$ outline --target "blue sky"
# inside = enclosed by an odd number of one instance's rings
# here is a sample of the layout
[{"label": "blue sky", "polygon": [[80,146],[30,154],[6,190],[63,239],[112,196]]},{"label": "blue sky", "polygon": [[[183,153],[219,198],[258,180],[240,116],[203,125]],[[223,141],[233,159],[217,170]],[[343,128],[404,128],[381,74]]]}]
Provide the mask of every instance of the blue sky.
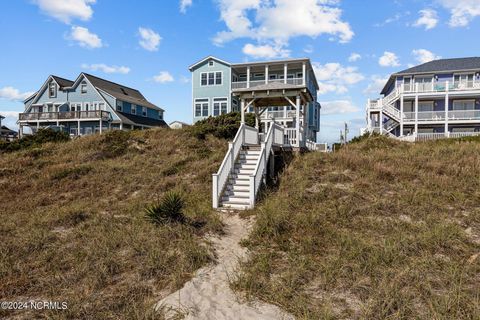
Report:
[{"label": "blue sky", "polygon": [[293,57],[309,57],[314,65],[321,89],[319,99],[323,107],[320,140],[330,142],[337,140],[344,121],[350,124],[351,136],[356,135],[365,122],[364,108],[367,98],[376,96],[389,74],[432,59],[473,56],[479,56],[480,0],[367,0],[139,0],[133,1],[101,0],[19,0],[0,2],[0,41],[1,45],[0,66],[0,114],[7,116],[6,123],[15,128],[16,114],[23,111],[22,98],[39,88],[50,74],[75,79],[80,72],[85,71],[139,89],[149,100],[165,109],[167,122],[174,120],[191,121],[191,88],[188,66],[210,54],[232,62]]}]

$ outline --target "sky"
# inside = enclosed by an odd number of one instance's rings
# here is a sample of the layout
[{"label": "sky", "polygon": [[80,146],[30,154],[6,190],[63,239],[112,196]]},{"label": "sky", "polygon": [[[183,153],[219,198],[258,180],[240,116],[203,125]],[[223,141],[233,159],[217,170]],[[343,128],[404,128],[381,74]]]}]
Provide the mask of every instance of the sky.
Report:
[{"label": "sky", "polygon": [[390,74],[435,59],[480,56],[480,0],[190,0],[17,0],[0,2],[0,114],[6,117],[4,123],[15,129],[18,113],[23,111],[23,99],[39,89],[50,74],[74,80],[82,71],[141,90],[148,100],[166,110],[165,117],[167,122],[178,120],[191,123],[191,86],[188,66],[209,55],[231,62],[237,62],[306,57],[311,59],[320,87],[318,99],[322,106],[319,142],[333,142],[338,140],[345,121],[349,126],[349,138],[359,134],[360,128],[365,126],[365,106],[368,98],[376,98]]}]

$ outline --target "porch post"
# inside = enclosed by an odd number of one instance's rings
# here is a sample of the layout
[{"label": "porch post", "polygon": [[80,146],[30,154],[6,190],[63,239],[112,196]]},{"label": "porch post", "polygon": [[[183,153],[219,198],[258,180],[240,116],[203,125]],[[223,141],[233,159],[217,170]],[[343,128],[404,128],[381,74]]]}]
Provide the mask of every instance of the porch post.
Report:
[{"label": "porch post", "polygon": [[379,117],[379,121],[380,129],[379,127],[380,131],[380,134],[383,134],[383,109],[380,109]]},{"label": "porch post", "polygon": [[23,125],[20,125],[19,128],[19,138],[22,138],[23,136]]},{"label": "porch post", "polygon": [[[100,135],[102,133],[103,121],[101,120],[99,121],[100,127]],[[142,128],[143,130],[143,127]]]},{"label": "porch post", "polygon": [[287,63],[285,63],[284,66],[284,84],[286,84],[287,83],[287,79],[288,69]]},{"label": "porch post", "polygon": [[123,122],[121,122],[119,126],[120,130],[123,130]]},{"label": "porch post", "polygon": [[446,137],[449,137],[449,129],[448,131],[449,123],[449,106],[448,81],[446,82],[446,86],[445,105],[445,123],[444,132]]},{"label": "porch post", "polygon": [[77,127],[78,132],[77,130],[77,136],[80,136],[80,131],[81,127],[80,124],[80,120],[78,120]]},{"label": "porch post", "polygon": [[242,98],[241,101],[241,123],[245,123],[245,99]]},{"label": "porch post", "polygon": [[400,137],[403,136],[404,116],[404,98],[402,93],[400,100],[400,135],[399,135]]},{"label": "porch post", "polygon": [[259,117],[258,110],[255,104],[255,102],[251,103],[253,104],[255,117],[255,127],[258,131],[259,127]]},{"label": "porch post", "polygon": [[247,88],[250,88],[250,66],[248,66],[247,69]]},{"label": "porch post", "polygon": [[[418,105],[419,103],[418,98],[418,94],[416,94],[415,99],[415,124],[414,131],[416,136],[418,136]],[[417,85],[417,90],[418,88],[418,83]]]},{"label": "porch post", "polygon": [[303,77],[302,76],[303,85],[306,86],[306,64],[307,63],[303,62],[302,67],[302,75]]},{"label": "porch post", "polygon": [[269,76],[269,66],[267,65],[265,65],[265,84],[268,84]]},{"label": "porch post", "polygon": [[296,97],[296,137],[296,143],[297,147],[300,147],[300,97],[298,94]]}]

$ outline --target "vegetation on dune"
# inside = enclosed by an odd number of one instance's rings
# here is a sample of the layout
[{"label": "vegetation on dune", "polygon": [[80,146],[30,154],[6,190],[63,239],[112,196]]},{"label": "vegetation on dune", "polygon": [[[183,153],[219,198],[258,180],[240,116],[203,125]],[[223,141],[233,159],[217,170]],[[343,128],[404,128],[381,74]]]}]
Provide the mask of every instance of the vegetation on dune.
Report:
[{"label": "vegetation on dune", "polygon": [[37,133],[31,135],[27,135],[21,139],[15,140],[11,142],[4,141],[0,141],[0,153],[5,152],[11,152],[20,150],[25,149],[39,147],[45,143],[65,142],[71,140],[68,134],[64,132],[59,131],[55,131],[51,129],[39,129]]},{"label": "vegetation on dune", "polygon": [[[199,139],[205,139],[206,136],[210,134],[218,138],[229,139],[233,139],[237,132],[241,122],[241,114],[238,112],[233,112],[225,114],[215,117],[209,117],[203,120],[197,122],[192,126],[188,128],[191,133]],[[247,113],[245,116],[245,123],[248,125],[253,127],[255,124],[255,115],[251,113]]]},{"label": "vegetation on dune", "polygon": [[[211,209],[211,173],[217,170],[226,150],[225,141],[210,137],[203,140],[192,139],[190,131],[182,130],[156,129],[152,130],[125,132],[115,131],[107,134],[90,136],[64,143],[46,143],[0,156],[0,188],[1,192],[0,211],[0,300],[21,301],[28,299],[68,302],[68,309],[63,311],[20,311],[0,310],[0,318],[15,315],[26,319],[35,317],[81,319],[126,319],[154,317],[152,306],[161,296],[181,286],[199,268],[213,260],[210,246],[205,244],[203,238],[206,232],[221,232],[222,226],[218,214]],[[181,213],[189,223],[154,224],[145,218],[145,207],[164,197],[171,189],[182,194]],[[178,201],[163,202],[163,211],[169,214],[178,209]]]},{"label": "vegetation on dune", "polygon": [[243,264],[239,278],[233,285],[236,289],[268,302],[279,305],[302,319],[480,319],[480,139],[448,140],[415,144],[402,143],[379,135],[352,144],[333,154],[310,153],[297,157],[281,177],[280,189],[266,197],[263,203],[256,208],[257,220],[251,235],[245,244],[252,252],[251,260]]}]

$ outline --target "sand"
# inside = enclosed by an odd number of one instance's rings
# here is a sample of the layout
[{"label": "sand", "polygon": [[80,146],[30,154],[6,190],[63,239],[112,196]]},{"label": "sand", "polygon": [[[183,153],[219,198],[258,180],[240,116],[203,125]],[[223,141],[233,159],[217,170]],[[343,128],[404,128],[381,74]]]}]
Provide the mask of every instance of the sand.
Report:
[{"label": "sand", "polygon": [[236,213],[221,213],[225,227],[225,235],[221,237],[215,237],[209,240],[213,242],[216,251],[217,261],[215,265],[206,267],[199,270],[193,279],[186,283],[184,287],[161,300],[155,305],[155,311],[164,312],[167,319],[175,319],[179,318],[188,319],[206,319],[210,320],[233,319],[258,320],[267,319],[296,319],[291,315],[284,312],[278,307],[258,301],[244,301],[231,290],[229,284],[234,277],[240,260],[248,258],[248,251],[239,244],[241,240],[247,237],[252,225],[252,220],[241,219]]}]

